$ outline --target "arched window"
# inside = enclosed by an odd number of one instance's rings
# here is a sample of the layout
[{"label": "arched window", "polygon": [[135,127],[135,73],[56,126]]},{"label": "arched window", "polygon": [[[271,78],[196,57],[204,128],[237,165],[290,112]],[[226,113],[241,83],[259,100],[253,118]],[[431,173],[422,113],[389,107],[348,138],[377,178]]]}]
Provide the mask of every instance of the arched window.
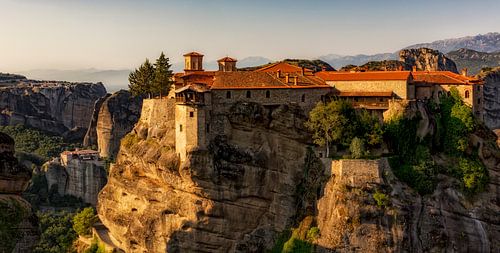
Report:
[{"label": "arched window", "polygon": [[438,91],[438,97],[441,97],[442,95],[442,91]]},{"label": "arched window", "polygon": [[246,92],[246,97],[249,98],[251,98],[251,92],[249,91]]},{"label": "arched window", "polygon": [[226,98],[229,99],[231,98],[231,91],[227,91],[226,94]]},{"label": "arched window", "polygon": [[303,94],[301,98],[301,102],[305,102],[305,94]]},{"label": "arched window", "polygon": [[469,90],[466,90],[465,93],[465,98],[469,98],[470,94]]},{"label": "arched window", "polygon": [[270,98],[270,91],[266,91],[266,98]]}]

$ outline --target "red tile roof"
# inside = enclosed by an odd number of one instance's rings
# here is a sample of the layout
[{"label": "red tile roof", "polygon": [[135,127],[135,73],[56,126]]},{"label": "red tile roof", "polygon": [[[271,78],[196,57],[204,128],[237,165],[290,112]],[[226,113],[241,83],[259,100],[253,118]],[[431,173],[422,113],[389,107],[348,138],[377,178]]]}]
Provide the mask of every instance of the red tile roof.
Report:
[{"label": "red tile roof", "polygon": [[361,81],[392,80],[409,80],[411,76],[411,71],[381,71],[359,72],[346,72],[326,71],[322,71],[315,74],[315,75],[320,78],[326,81]]},{"label": "red tile roof", "polygon": [[225,57],[220,59],[216,62],[237,62],[237,60],[233,58],[229,57]]},{"label": "red tile roof", "polygon": [[183,55],[184,56],[204,56],[204,55],[197,52],[190,52]]},{"label": "red tile roof", "polygon": [[[300,73],[302,72],[302,68],[298,66],[284,62],[276,62],[263,67],[254,71],[259,72],[276,72],[280,71],[283,73]],[[313,71],[309,69],[305,69],[305,72],[310,73]]]},{"label": "red tile roof", "polygon": [[417,83],[426,84],[449,84],[462,85],[476,83],[480,83],[480,81],[474,78],[465,76],[448,71],[418,71],[412,72],[413,78],[413,82]]},{"label": "red tile roof", "polygon": [[331,89],[332,88],[320,79],[313,76],[306,76],[296,75],[297,81],[297,85],[295,85],[295,76],[291,76],[288,83],[285,82],[285,77],[278,78],[276,75],[270,73],[262,72],[240,71],[235,72],[217,72],[215,75],[214,82],[210,89],[274,89],[319,88],[327,88]]}]

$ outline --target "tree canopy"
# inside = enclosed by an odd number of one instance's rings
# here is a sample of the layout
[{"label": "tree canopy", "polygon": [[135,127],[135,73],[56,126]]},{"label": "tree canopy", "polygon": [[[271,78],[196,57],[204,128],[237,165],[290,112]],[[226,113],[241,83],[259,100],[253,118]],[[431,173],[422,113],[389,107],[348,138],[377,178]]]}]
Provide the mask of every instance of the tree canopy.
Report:
[{"label": "tree canopy", "polygon": [[171,69],[170,71],[171,65],[169,62],[169,58],[165,57],[163,51],[154,64],[152,64],[147,58],[141,66],[129,74],[129,89],[133,95],[138,96],[146,96],[146,95],[150,98],[156,95],[162,96],[164,93],[168,93],[173,83],[172,77],[173,73]]}]

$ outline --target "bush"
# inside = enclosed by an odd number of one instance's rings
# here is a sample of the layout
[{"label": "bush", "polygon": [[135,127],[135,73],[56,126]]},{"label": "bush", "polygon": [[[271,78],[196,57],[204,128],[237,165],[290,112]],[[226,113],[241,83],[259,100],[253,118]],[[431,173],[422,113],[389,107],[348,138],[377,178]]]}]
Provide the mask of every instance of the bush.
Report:
[{"label": "bush", "polygon": [[364,141],[361,139],[357,137],[356,137],[354,138],[353,138],[351,143],[350,146],[351,157],[355,159],[359,159],[364,156],[366,152],[365,150]]},{"label": "bush", "polygon": [[373,197],[376,202],[378,207],[386,207],[389,203],[389,197],[385,194],[378,191],[376,191],[373,195]]},{"label": "bush", "polygon": [[488,181],[488,173],[486,169],[479,161],[466,158],[459,158],[458,168],[461,175],[463,184],[466,192],[470,194],[478,193],[479,192],[484,191]]},{"label": "bush", "polygon": [[87,236],[91,235],[91,231],[92,225],[98,221],[98,218],[93,208],[91,207],[87,207],[73,217],[73,228],[75,232],[82,236]]}]

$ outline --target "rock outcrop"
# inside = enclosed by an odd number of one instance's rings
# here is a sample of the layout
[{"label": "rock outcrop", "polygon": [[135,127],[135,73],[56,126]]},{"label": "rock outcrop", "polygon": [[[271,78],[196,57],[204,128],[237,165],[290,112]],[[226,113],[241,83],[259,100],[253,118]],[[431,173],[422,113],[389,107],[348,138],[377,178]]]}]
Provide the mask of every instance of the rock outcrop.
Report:
[{"label": "rock outcrop", "polygon": [[449,71],[453,72],[458,73],[456,65],[453,61],[440,52],[439,51],[427,48],[421,48],[417,49],[404,49],[400,51],[399,55],[400,59],[404,64],[407,68],[407,70],[413,70],[411,69],[414,65],[419,71]]},{"label": "rock outcrop", "polygon": [[103,162],[97,162],[74,159],[68,162],[64,167],[61,163],[59,157],[53,160],[44,164],[43,168],[47,183],[49,189],[56,187],[60,196],[69,195],[80,198],[85,202],[95,206],[97,202],[97,198],[100,190],[103,188],[107,181],[107,174]]},{"label": "rock outcrop", "polygon": [[[394,176],[386,159],[379,160],[353,160],[337,161],[332,164],[332,176],[325,186],[324,194],[318,202],[318,212],[317,219],[320,235],[315,242],[317,252],[471,252],[497,252],[500,247],[498,239],[500,235],[498,193],[500,189],[498,182],[498,168],[490,169],[491,175],[495,177],[489,185],[488,190],[471,200],[464,196],[457,188],[458,183],[456,179],[443,176],[434,193],[429,196],[422,197],[400,182]],[[485,160],[496,163],[498,158],[490,156]]]},{"label": "rock outcrop", "polygon": [[142,105],[142,99],[138,97],[134,97],[129,91],[121,90],[96,102],[93,117],[89,128],[85,137],[84,145],[87,146],[97,145],[101,157],[115,158],[118,152],[121,140],[125,135],[131,131],[139,119]]},{"label": "rock outcrop", "polygon": [[31,171],[24,166],[18,163],[17,158],[14,157],[14,140],[4,133],[0,133],[0,252],[14,252],[16,253],[29,252],[33,249],[39,238],[38,223],[37,219],[31,208],[30,204],[19,195],[27,188],[31,175]]},{"label": "rock outcrop", "polygon": [[261,252],[272,247],[276,234],[292,224],[296,207],[295,191],[297,183],[303,175],[303,169],[309,138],[303,127],[306,118],[299,106],[285,105],[275,108],[266,108],[256,104],[238,104],[229,114],[220,116],[228,117],[230,123],[226,135],[216,138],[210,145],[209,151],[192,152],[187,162],[181,164],[174,148],[174,116],[172,108],[174,101],[169,99],[145,102],[141,119],[132,132],[123,139],[117,161],[111,168],[108,183],[99,195],[98,208],[99,217],[123,250],[130,252],[191,252],[201,250],[205,252]]},{"label": "rock outcrop", "polygon": [[491,129],[500,129],[500,66],[491,70],[480,73],[477,77],[484,81],[483,89],[484,103],[484,123]]},{"label": "rock outcrop", "polygon": [[[463,196],[457,179],[440,174],[436,191],[423,197],[401,182],[393,175],[387,160],[350,160],[334,161],[322,158],[322,165],[311,171],[311,160],[319,160],[310,147],[310,137],[302,125],[307,119],[302,110],[295,105],[284,105],[268,107],[253,103],[234,103],[228,111],[219,111],[217,116],[228,123],[211,142],[207,150],[190,152],[185,162],[181,162],[175,152],[174,123],[173,100],[145,100],[141,118],[131,133],[124,138],[115,164],[111,168],[108,183],[99,194],[98,213],[101,220],[108,229],[110,242],[127,252],[265,252],[272,248],[280,234],[298,223],[305,216],[314,215],[320,234],[314,241],[316,252],[495,252],[499,250],[500,226],[500,194],[500,153],[485,141],[492,136],[475,135],[471,137],[472,146],[476,147],[480,158],[489,170],[490,182],[486,191],[471,198]],[[422,134],[431,132],[431,128],[426,126]],[[430,119],[423,123],[429,125]]]},{"label": "rock outcrop", "polygon": [[15,125],[20,124],[25,126],[35,128],[47,132],[65,136],[69,139],[82,139],[90,122],[92,111],[95,101],[106,94],[104,86],[100,83],[76,83],[54,82],[46,82],[27,80],[23,80],[7,86],[0,87],[0,125]]}]

